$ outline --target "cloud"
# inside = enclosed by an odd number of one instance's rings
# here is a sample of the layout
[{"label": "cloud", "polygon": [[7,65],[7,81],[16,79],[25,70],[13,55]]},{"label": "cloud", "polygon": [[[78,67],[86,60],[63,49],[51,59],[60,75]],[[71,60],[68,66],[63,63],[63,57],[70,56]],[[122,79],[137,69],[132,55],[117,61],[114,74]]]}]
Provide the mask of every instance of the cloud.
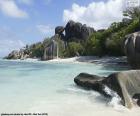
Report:
[{"label": "cloud", "polygon": [[121,21],[123,17],[122,13],[123,9],[123,0],[109,0],[106,2],[101,1],[99,2],[93,2],[89,4],[87,5],[89,6],[81,6],[77,4],[73,4],[71,9],[65,9],[63,13],[63,21],[66,22],[70,20],[72,20],[80,22],[86,24],[95,28],[96,29],[106,28],[113,22]]},{"label": "cloud", "polygon": [[2,27],[4,28],[0,28],[0,36],[1,34],[0,39],[0,57],[3,56],[7,55],[9,53],[13,50],[17,50],[25,46],[24,42],[17,37],[16,34],[15,34],[8,28],[6,28]]},{"label": "cloud", "polygon": [[46,34],[44,35],[48,34],[49,35],[53,33],[54,32],[54,28],[50,26],[46,25],[37,25],[36,27],[41,34]]},{"label": "cloud", "polygon": [[14,0],[0,0],[0,11],[4,14],[10,17],[17,18],[27,18],[28,16],[28,15],[25,11],[20,9],[17,5]]}]

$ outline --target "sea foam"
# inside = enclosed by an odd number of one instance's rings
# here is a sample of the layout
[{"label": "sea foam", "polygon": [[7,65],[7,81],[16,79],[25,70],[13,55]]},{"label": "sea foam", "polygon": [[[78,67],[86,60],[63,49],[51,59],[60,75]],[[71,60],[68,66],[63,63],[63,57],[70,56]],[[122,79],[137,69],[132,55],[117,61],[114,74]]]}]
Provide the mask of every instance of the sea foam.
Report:
[{"label": "sea foam", "polygon": [[109,88],[110,87],[105,86],[105,87],[104,91],[112,97],[109,103],[108,102],[108,106],[110,106],[114,108],[115,110],[122,111],[130,111],[128,109],[121,104],[121,99],[119,95],[114,91]]}]

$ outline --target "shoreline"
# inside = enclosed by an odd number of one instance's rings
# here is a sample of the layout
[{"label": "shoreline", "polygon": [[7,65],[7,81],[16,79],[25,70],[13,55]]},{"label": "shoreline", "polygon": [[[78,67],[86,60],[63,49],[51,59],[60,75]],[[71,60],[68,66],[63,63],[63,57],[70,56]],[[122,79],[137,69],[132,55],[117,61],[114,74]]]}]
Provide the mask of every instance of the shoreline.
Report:
[{"label": "shoreline", "polygon": [[101,58],[97,56],[79,56],[79,57],[63,58],[54,59],[45,61],[41,61],[40,59],[28,58],[23,60],[19,59],[2,59],[0,60],[11,61],[26,62],[34,62],[49,63],[89,63],[93,64],[91,63],[98,64],[123,64],[128,65],[126,56],[117,57],[107,56],[101,57]]}]

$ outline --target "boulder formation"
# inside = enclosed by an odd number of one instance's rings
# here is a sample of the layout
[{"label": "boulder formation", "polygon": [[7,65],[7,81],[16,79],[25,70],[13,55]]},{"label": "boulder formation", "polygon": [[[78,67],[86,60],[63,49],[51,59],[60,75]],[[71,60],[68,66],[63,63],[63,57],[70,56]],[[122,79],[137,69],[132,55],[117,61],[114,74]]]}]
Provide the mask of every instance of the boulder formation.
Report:
[{"label": "boulder formation", "polygon": [[[68,43],[71,42],[77,42],[88,39],[89,36],[94,32],[95,32],[93,28],[89,27],[87,27],[84,23],[84,25],[80,23],[72,21],[69,21],[66,25],[65,27],[61,26],[57,26],[55,29],[55,34],[50,38],[43,42],[39,42],[35,44],[30,45],[29,48],[25,48],[19,51],[14,51],[10,53],[7,57],[4,58],[9,59],[18,59],[35,58],[40,58],[42,60],[48,60],[57,58],[59,55],[58,53],[62,51],[68,47]],[[60,42],[61,44],[59,48],[59,46]],[[29,52],[26,52],[27,51]]]},{"label": "boulder formation", "polygon": [[6,57],[4,58],[9,59],[19,59],[23,60],[27,58],[29,58],[29,54],[25,51],[27,50],[21,49],[18,51],[19,50],[14,50]]},{"label": "boulder formation", "polygon": [[5,58],[10,59],[12,58],[13,59],[19,59],[20,56],[18,51],[16,50],[13,51]]},{"label": "boulder formation", "polygon": [[64,32],[65,28],[62,26],[57,26],[55,29],[55,35],[58,34],[60,36],[61,40],[65,40],[65,36],[63,32]]},{"label": "boulder formation", "polygon": [[125,43],[124,47],[127,58],[129,63],[132,67],[132,68],[136,69],[140,69],[140,32],[136,32],[136,33],[131,34],[127,36],[126,37]]},{"label": "boulder formation", "polygon": [[[88,39],[88,38],[91,34],[95,32],[94,28],[92,28],[85,25],[87,24],[82,24],[78,22],[73,22],[75,21],[70,20],[66,25],[65,27],[61,26],[57,26],[55,29],[55,34],[59,34],[62,40],[67,41],[77,41],[84,40]],[[64,33],[65,31],[65,35]]]},{"label": "boulder formation", "polygon": [[89,90],[91,89],[96,91],[99,92],[105,96],[110,96],[106,94],[104,90],[104,85],[102,84],[102,80],[106,78],[105,77],[101,77],[96,75],[93,75],[85,73],[80,73],[76,78],[75,76],[74,81],[77,85]]},{"label": "boulder formation", "polygon": [[59,37],[57,33],[56,35],[55,35],[52,37],[51,37],[50,41],[45,44],[44,45],[44,51],[43,60],[48,60],[56,58],[58,58],[58,53],[59,51],[57,39],[59,39]]},{"label": "boulder formation", "polygon": [[55,34],[62,34],[64,30],[64,27],[62,26],[57,26],[55,29]]},{"label": "boulder formation", "polygon": [[65,31],[65,39],[71,41],[74,39],[81,40],[83,40],[88,39],[88,38],[91,34],[95,32],[95,30],[93,28],[89,27],[87,27],[84,23],[84,25],[78,22],[70,21],[66,24]]},{"label": "boulder formation", "polygon": [[60,51],[59,47],[59,45],[62,50],[64,47],[64,42],[58,38],[60,38],[61,37],[57,34],[55,34],[55,35],[50,38],[51,39],[46,39],[42,42],[39,42],[35,44],[33,44],[25,48],[19,50],[19,51],[17,50],[13,51],[6,57],[4,58],[7,59],[19,59],[23,60],[27,58],[38,58],[42,60],[49,60],[54,59],[59,57],[59,49]]},{"label": "boulder formation", "polygon": [[119,95],[122,100],[121,101],[122,104],[128,108],[132,108],[133,104],[133,100],[132,98],[138,99],[138,104],[139,106],[140,98],[140,75],[140,70],[132,70],[130,71],[125,71],[117,73],[114,73],[110,75],[107,77],[101,77],[94,75],[84,74],[82,73],[76,77],[75,76],[74,82],[78,85],[85,88],[91,89],[97,91],[105,96],[111,97],[105,90],[105,86],[109,87],[110,89],[114,91]]}]

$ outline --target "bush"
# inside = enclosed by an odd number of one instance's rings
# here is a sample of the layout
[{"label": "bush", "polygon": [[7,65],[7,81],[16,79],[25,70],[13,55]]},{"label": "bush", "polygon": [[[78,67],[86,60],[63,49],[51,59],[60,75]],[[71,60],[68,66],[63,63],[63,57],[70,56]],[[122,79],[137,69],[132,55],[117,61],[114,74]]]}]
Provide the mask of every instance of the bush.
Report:
[{"label": "bush", "polygon": [[70,42],[68,45],[68,46],[64,52],[64,56],[67,57],[73,57],[79,55],[83,55],[84,50],[82,45],[80,44],[82,43]]},{"label": "bush", "polygon": [[133,20],[128,23],[124,22],[126,21],[117,23],[112,23],[110,27],[104,31],[103,32],[99,32],[99,31],[90,36],[86,43],[85,48],[85,53],[83,54],[90,55],[96,55],[100,56],[107,55],[120,56],[124,55],[123,47],[123,43],[125,38],[125,36],[129,34],[137,31],[140,30],[140,25],[139,27],[140,21],[138,18]]},{"label": "bush", "polygon": [[34,44],[31,48],[32,49],[30,49],[32,54],[30,55],[33,57],[40,58],[44,57],[43,56],[44,51],[42,43],[36,43],[38,44]]}]

